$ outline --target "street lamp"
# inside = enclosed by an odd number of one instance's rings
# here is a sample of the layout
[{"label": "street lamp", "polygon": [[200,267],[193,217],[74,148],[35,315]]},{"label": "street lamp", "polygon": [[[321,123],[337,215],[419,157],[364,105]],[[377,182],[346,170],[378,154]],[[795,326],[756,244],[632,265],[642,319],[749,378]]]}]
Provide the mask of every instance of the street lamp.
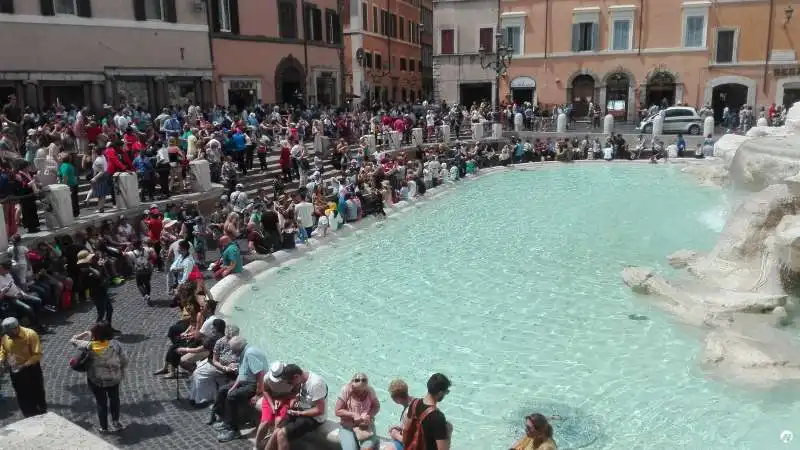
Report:
[{"label": "street lamp", "polygon": [[791,21],[794,11],[793,7],[791,5],[787,5],[787,6],[784,11],[785,16],[785,20],[784,25],[785,27]]},{"label": "street lamp", "polygon": [[492,69],[495,73],[495,80],[494,93],[495,101],[494,105],[496,109],[499,105],[499,86],[500,78],[506,75],[508,68],[511,64],[513,49],[510,45],[506,46],[503,41],[503,34],[499,31],[500,27],[500,21],[498,16],[497,30],[495,46],[496,51],[492,53],[486,51],[482,45],[479,49],[481,69]]}]

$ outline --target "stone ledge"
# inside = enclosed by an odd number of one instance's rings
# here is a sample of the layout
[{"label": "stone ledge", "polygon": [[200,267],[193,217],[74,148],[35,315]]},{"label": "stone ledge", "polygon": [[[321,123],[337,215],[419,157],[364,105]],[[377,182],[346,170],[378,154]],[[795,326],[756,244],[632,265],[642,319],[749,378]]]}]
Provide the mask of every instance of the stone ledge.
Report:
[{"label": "stone ledge", "polygon": [[75,449],[88,450],[116,450],[117,448],[94,434],[53,413],[48,413],[43,415],[27,418],[0,429],[0,448],[22,450],[37,450],[41,449],[56,450],[71,450]]}]

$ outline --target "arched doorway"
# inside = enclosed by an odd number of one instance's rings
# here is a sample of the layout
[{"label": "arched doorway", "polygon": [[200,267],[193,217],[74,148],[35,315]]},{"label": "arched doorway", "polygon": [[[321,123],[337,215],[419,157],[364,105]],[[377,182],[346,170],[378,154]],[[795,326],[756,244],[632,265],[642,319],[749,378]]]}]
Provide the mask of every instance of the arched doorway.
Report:
[{"label": "arched doorway", "polygon": [[572,118],[582,118],[587,116],[590,102],[594,101],[595,79],[590,75],[586,74],[582,74],[575,77],[572,82],[571,99],[573,107],[572,114]]},{"label": "arched doorway", "polygon": [[646,103],[645,107],[649,107],[653,105],[662,106],[671,106],[675,104],[676,92],[676,78],[670,73],[661,71],[655,73],[649,77],[646,87]]},{"label": "arched doorway", "polygon": [[294,105],[303,103],[305,98],[305,71],[301,62],[290,54],[282,59],[276,68],[275,81],[276,97],[276,102],[284,103]]},{"label": "arched doorway", "polygon": [[747,104],[748,92],[748,87],[742,84],[736,83],[726,83],[714,87],[712,91],[712,98],[711,105],[714,112],[714,119],[717,124],[722,123],[723,112],[725,107],[728,107],[732,113],[739,111],[742,106]]},{"label": "arched doorway", "polygon": [[616,120],[627,121],[628,104],[630,87],[632,82],[628,74],[621,72],[615,72],[606,77],[606,112],[613,115]]}]

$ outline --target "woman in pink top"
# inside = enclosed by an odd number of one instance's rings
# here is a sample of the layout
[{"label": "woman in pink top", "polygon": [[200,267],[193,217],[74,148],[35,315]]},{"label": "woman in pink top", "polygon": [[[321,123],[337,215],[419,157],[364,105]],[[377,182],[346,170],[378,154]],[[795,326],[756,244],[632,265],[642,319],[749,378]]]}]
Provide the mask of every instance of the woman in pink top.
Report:
[{"label": "woman in pink top", "polygon": [[373,389],[368,383],[368,377],[362,373],[356,373],[351,381],[344,386],[336,402],[335,413],[340,419],[341,426],[339,433],[342,450],[367,450],[378,449],[379,441],[374,431],[374,419],[380,409],[380,404]]}]

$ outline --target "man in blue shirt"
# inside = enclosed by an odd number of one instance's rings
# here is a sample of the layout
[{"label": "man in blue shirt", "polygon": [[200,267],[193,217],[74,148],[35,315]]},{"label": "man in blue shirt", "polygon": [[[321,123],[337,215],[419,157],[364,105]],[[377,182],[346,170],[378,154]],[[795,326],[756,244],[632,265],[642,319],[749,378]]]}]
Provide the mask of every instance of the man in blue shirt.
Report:
[{"label": "man in blue shirt", "polygon": [[142,202],[147,198],[149,198],[151,202],[155,197],[155,173],[151,158],[145,155],[144,151],[140,151],[134,159],[133,164],[134,168],[139,176],[140,184],[142,187]]},{"label": "man in blue shirt", "polygon": [[220,240],[220,245],[223,249],[221,256],[221,262],[215,272],[215,277],[219,280],[232,273],[240,273],[243,268],[243,263],[240,249],[237,242],[233,241],[227,236],[223,236]]},{"label": "man in blue shirt", "polygon": [[218,415],[224,420],[214,427],[219,433],[217,437],[218,441],[222,443],[241,438],[238,421],[239,417],[239,409],[248,405],[251,398],[262,393],[264,374],[269,366],[266,356],[263,351],[251,345],[243,337],[238,336],[231,338],[229,345],[233,354],[239,358],[238,374],[236,380],[220,388],[218,392],[215,404],[212,410],[210,425],[215,423]]},{"label": "man in blue shirt", "polygon": [[231,138],[233,149],[234,159],[238,164],[239,169],[245,176],[247,171],[246,168],[244,154],[246,147],[246,139],[244,134],[240,129],[236,129]]}]

